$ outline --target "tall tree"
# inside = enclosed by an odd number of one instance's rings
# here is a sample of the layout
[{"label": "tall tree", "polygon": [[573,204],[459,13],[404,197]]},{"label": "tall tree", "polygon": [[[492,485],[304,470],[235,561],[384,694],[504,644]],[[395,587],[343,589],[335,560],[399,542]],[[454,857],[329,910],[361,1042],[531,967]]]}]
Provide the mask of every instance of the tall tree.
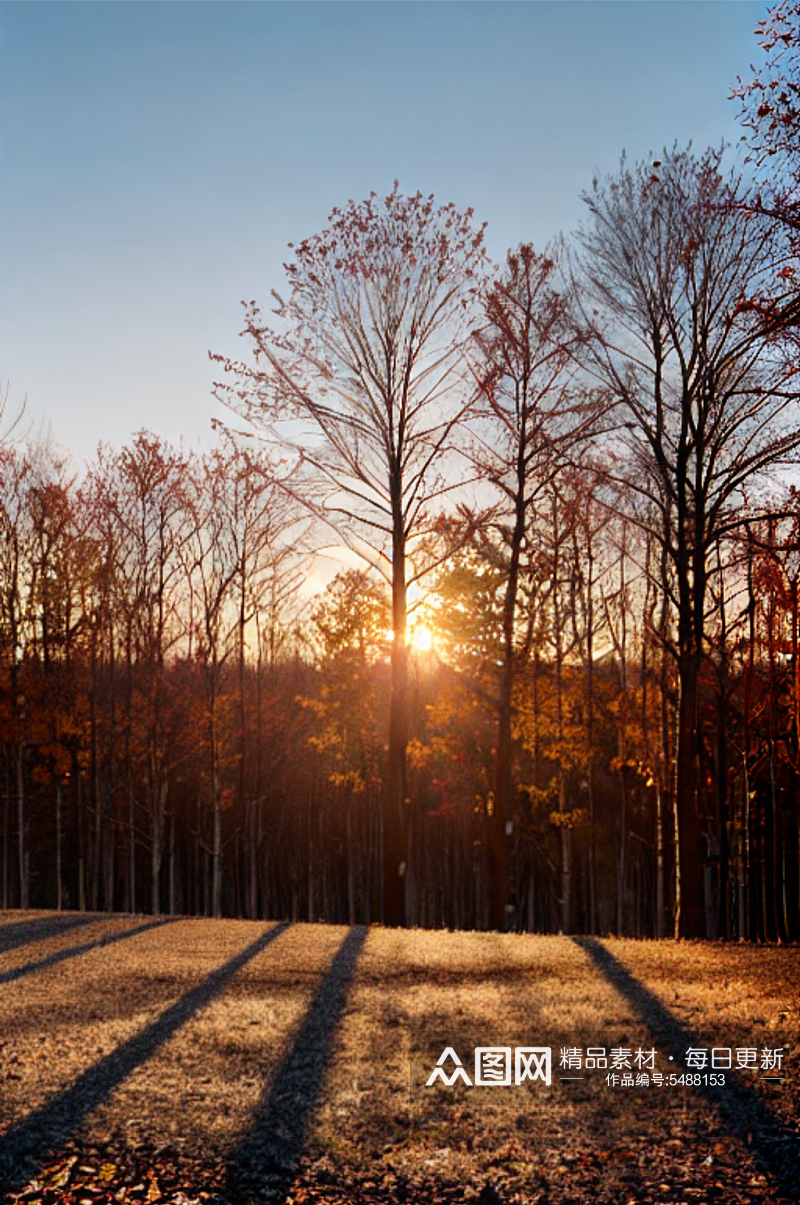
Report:
[{"label": "tall tree", "polygon": [[64,902],[61,799],[62,784],[69,780],[75,816],[78,908],[86,909],[90,850],[83,773],[87,761],[83,635],[86,627],[83,595],[92,558],[91,543],[80,530],[79,505],[73,482],[65,476],[65,464],[44,447],[37,450],[34,475],[28,491],[28,507],[31,531],[29,592],[31,621],[27,675],[28,732],[35,736],[38,749],[34,776],[42,781],[52,779],[56,817],[56,901],[59,907]]},{"label": "tall tree", "polygon": [[223,668],[233,650],[238,626],[235,621],[236,586],[240,568],[240,558],[236,540],[231,540],[229,485],[237,486],[236,479],[222,455],[213,454],[201,463],[192,483],[191,505],[193,512],[191,536],[187,546],[192,591],[193,649],[203,672],[205,692],[203,725],[207,795],[210,805],[212,832],[210,848],[211,864],[211,914],[216,917],[222,916],[223,864],[223,813],[230,801],[231,789],[224,789],[222,780],[223,742],[221,733],[223,704]]},{"label": "tall tree", "polygon": [[591,428],[592,414],[587,397],[574,388],[576,336],[569,322],[567,302],[555,286],[555,262],[551,256],[537,253],[530,243],[508,253],[505,269],[486,296],[486,323],[476,337],[481,356],[476,368],[481,404],[476,462],[481,473],[502,495],[491,524],[498,531],[506,575],[502,622],[503,644],[498,694],[492,838],[489,853],[490,925],[504,928],[508,883],[507,822],[511,814],[514,785],[514,752],[512,736],[512,704],[517,667],[527,652],[521,639],[518,606],[532,506],[552,483],[564,460]]},{"label": "tall tree", "polygon": [[0,655],[2,659],[2,677],[0,691],[4,737],[6,787],[4,800],[3,900],[8,904],[10,872],[8,842],[10,801],[16,798],[17,854],[19,885],[19,907],[28,907],[29,859],[27,844],[27,803],[25,787],[25,756],[27,720],[22,668],[30,633],[28,598],[28,582],[32,536],[28,501],[33,471],[31,457],[25,452],[9,446],[0,448]]},{"label": "tall tree", "polygon": [[384,822],[384,919],[394,925],[404,921],[406,758],[408,730],[407,590],[416,575],[412,545],[427,529],[429,504],[450,486],[443,469],[454,430],[468,403],[462,359],[484,264],[483,231],[474,227],[471,210],[459,214],[453,205],[435,207],[433,197],[400,195],[398,184],[383,201],[375,195],[332,212],[328,228],[299,244],[286,271],[291,292],[286,302],[276,294],[280,333],[268,328],[256,303],[246,306],[245,335],[252,341],[255,359],[252,366],[217,357],[238,380],[234,386],[218,386],[217,395],[261,429],[267,429],[297,455],[298,485],[317,514],[366,559],[384,569],[392,590],[392,677]]},{"label": "tall tree", "polygon": [[310,744],[324,756],[327,782],[335,793],[337,811],[344,822],[345,834],[348,922],[356,923],[357,897],[361,899],[360,915],[369,917],[368,888],[371,880],[366,806],[380,781],[379,760],[382,741],[380,731],[385,728],[385,655],[391,612],[385,584],[363,571],[349,570],[336,576],[311,616],[322,656],[317,697],[303,701],[317,719]]},{"label": "tall tree", "polygon": [[291,628],[288,615],[302,580],[298,560],[306,526],[298,521],[298,507],[276,481],[276,468],[261,449],[246,448],[229,439],[208,458],[210,477],[215,482],[214,505],[225,524],[219,536],[228,547],[234,571],[235,640],[237,667],[237,804],[243,815],[245,858],[247,869],[247,912],[252,919],[257,916],[258,862],[264,853],[262,768],[267,746],[260,736],[260,691],[256,692],[255,707],[248,706],[248,660],[261,663],[262,630],[267,635],[268,663],[274,669],[278,647]]},{"label": "tall tree", "polygon": [[115,459],[116,489],[108,501],[121,531],[119,569],[123,577],[128,738],[130,751],[129,770],[129,898],[133,909],[136,865],[135,861],[136,805],[144,811],[149,823],[151,882],[151,909],[155,915],[161,908],[160,884],[166,841],[171,750],[173,731],[168,719],[167,676],[168,660],[185,631],[186,611],[181,607],[183,582],[181,551],[188,537],[186,483],[188,464],[186,456],[146,431],[140,431]]},{"label": "tall tree", "polygon": [[784,297],[775,295],[775,234],[773,224],[739,205],[736,182],[722,177],[721,152],[709,151],[699,157],[675,148],[658,161],[629,166],[623,161],[618,175],[597,181],[585,198],[591,217],[578,235],[579,257],[575,294],[591,337],[587,357],[598,377],[612,389],[619,405],[619,452],[636,473],[630,480],[641,502],[634,514],[644,528],[650,524],[667,557],[678,633],[673,649],[680,684],[677,754],[677,813],[679,825],[681,902],[678,923],[680,935],[695,936],[705,933],[701,827],[698,809],[698,683],[706,646],[706,608],[710,558],[717,543],[737,528],[744,489],[795,458],[800,441],[797,368],[786,358],[781,317]]}]

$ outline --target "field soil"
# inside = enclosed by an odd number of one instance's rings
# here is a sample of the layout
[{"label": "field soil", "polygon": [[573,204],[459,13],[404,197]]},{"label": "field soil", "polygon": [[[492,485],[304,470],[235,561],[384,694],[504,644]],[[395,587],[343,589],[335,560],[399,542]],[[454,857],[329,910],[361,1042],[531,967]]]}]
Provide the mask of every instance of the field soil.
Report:
[{"label": "field soil", "polygon": [[[0,1201],[14,1202],[268,1203],[477,1202],[481,1205],[587,1202],[797,1202],[800,1123],[800,948],[354,928],[321,925],[0,911]],[[474,1082],[476,1047],[510,1049],[511,1085],[427,1082],[448,1046]],[[550,1049],[551,1084],[541,1074],[514,1084],[515,1049]],[[448,1078],[458,1066],[450,1055],[443,1066]],[[587,1050],[606,1052],[587,1067]]]}]

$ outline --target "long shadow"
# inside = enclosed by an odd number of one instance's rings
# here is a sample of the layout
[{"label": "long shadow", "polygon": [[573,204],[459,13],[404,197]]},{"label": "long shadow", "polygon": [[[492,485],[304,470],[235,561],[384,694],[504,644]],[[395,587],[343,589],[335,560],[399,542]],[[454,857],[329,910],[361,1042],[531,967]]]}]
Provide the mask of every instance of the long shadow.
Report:
[{"label": "long shadow", "polygon": [[256,1109],[251,1127],[228,1157],[227,1182],[232,1201],[284,1201],[291,1185],[297,1162],[304,1149],[309,1124],[322,1090],[325,1072],[331,1058],[334,1036],[346,1004],[349,987],[368,930],[361,927],[351,929],[342,943],[325,977],[313,998],[292,1046],[278,1066],[274,1079]]},{"label": "long shadow", "polygon": [[[693,1091],[712,1101],[717,1107],[729,1132],[756,1153],[763,1172],[780,1190],[797,1201],[800,1188],[800,1137],[788,1129],[777,1113],[735,1072],[726,1069],[724,1087],[699,1087]],[[629,1003],[648,1027],[654,1038],[679,1063],[685,1065],[685,1053],[691,1047],[704,1047],[704,1040],[675,1017],[659,998],[642,984],[595,938],[574,936],[573,941],[587,954],[607,980]]]},{"label": "long shadow", "polygon": [[34,973],[90,951],[102,948],[140,933],[172,922],[177,918],[167,917],[148,922],[126,931],[103,936],[94,941],[54,953],[38,961],[4,972],[0,972],[0,984],[14,981],[26,975]]},{"label": "long shadow", "polygon": [[224,990],[237,972],[288,928],[288,922],[282,922],[266,932],[169,1007],[153,1022],[87,1070],[69,1087],[0,1136],[0,1191],[16,1191],[41,1169],[55,1150],[82,1125],[83,1121],[121,1083],[139,1066],[145,1062],[189,1020]]},{"label": "long shadow", "polygon": [[54,915],[9,922],[0,926],[0,954],[6,953],[25,945],[58,936],[75,928],[110,919],[109,914],[52,914]]}]

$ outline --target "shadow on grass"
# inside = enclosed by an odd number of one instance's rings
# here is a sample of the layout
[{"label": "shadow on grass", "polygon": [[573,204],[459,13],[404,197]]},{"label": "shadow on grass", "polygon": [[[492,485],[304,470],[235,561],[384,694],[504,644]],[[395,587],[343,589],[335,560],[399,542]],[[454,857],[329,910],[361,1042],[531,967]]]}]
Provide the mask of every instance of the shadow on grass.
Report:
[{"label": "shadow on grass", "polygon": [[6,953],[26,945],[62,935],[72,929],[110,919],[109,914],[54,914],[47,916],[8,922],[0,926],[0,954]]},{"label": "shadow on grass", "polygon": [[0,1193],[21,1189],[46,1163],[51,1155],[80,1128],[86,1117],[99,1105],[134,1071],[145,1062],[187,1022],[226,988],[236,973],[288,928],[288,923],[284,922],[271,928],[169,1007],[153,1022],[84,1072],[70,1087],[61,1091],[50,1101],[10,1128],[0,1139]]},{"label": "shadow on grass", "polygon": [[62,951],[58,951],[38,961],[4,972],[0,972],[0,985],[14,981],[26,975],[46,969],[63,961],[111,944],[172,922],[175,918],[167,917],[142,924],[132,929],[103,936],[94,941],[85,943]]},{"label": "shadow on grass", "polygon": [[[779,1115],[735,1072],[726,1069],[724,1087],[701,1087],[694,1090],[708,1099],[716,1106],[729,1132],[754,1152],[765,1175],[783,1192],[797,1200],[800,1187],[800,1141],[797,1135],[789,1131]],[[606,979],[628,1002],[648,1027],[654,1038],[678,1064],[685,1065],[685,1053],[691,1047],[703,1047],[705,1041],[675,1017],[659,998],[636,979],[599,940],[589,937],[574,937],[573,941],[583,950]]]},{"label": "shadow on grass", "polygon": [[343,941],[310,1005],[292,1046],[278,1066],[274,1079],[256,1109],[251,1127],[229,1156],[227,1179],[232,1201],[284,1201],[291,1185],[298,1160],[304,1149],[310,1120],[322,1090],[325,1073],[331,1058],[335,1033],[345,1007],[349,988],[360,952],[367,934],[367,928],[352,928]]}]

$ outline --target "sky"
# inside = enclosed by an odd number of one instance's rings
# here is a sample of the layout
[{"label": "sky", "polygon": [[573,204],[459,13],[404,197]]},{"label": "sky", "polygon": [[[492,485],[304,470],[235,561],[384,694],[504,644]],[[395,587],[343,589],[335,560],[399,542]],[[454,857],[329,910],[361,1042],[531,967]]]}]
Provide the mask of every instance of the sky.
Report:
[{"label": "sky", "polygon": [[495,261],[523,240],[541,247],[582,220],[581,194],[596,173],[614,172],[623,147],[632,160],[691,139],[696,150],[742,138],[730,86],[761,57],[752,30],[767,8],[750,0],[554,0],[292,2],[171,0],[93,3],[3,0],[0,4],[0,386],[9,392],[9,412],[26,399],[28,422],[48,429],[79,465],[91,459],[100,440],[118,447],[141,427],[194,448],[209,446],[212,415],[226,415],[211,393],[215,373],[208,351],[243,357],[241,300],[267,301],[283,285],[287,246],[324,228],[333,207],[399,186],[474,210]]}]

